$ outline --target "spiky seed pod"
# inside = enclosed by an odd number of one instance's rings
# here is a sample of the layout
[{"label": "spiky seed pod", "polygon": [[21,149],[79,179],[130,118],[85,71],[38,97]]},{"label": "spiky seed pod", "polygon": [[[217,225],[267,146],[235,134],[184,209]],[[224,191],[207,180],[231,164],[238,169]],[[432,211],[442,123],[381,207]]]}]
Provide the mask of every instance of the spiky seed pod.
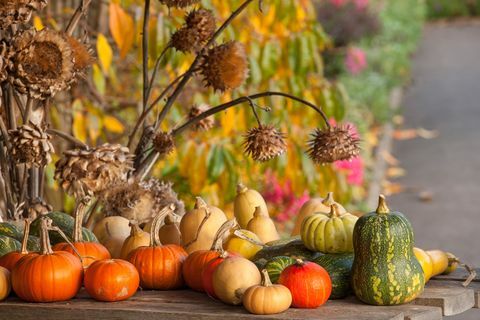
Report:
[{"label": "spiky seed pod", "polygon": [[[215,123],[215,122],[212,116],[210,116],[199,121],[193,125],[192,129],[195,131],[199,131],[202,130],[207,131],[213,127]],[[190,108],[188,115],[188,119],[190,120],[196,117],[204,112],[208,109],[208,105],[203,104],[199,106],[195,105]]]},{"label": "spiky seed pod", "polygon": [[243,84],[248,74],[248,64],[244,46],[240,42],[232,41],[221,45],[211,48],[203,58],[200,68],[203,79],[206,85],[220,91],[232,90]]},{"label": "spiky seed pod", "polygon": [[175,148],[175,143],[174,138],[172,134],[168,132],[159,132],[157,133],[156,133],[153,139],[153,145],[156,151],[161,155],[167,155],[171,153]]},{"label": "spiky seed pod", "polygon": [[169,7],[182,8],[183,8],[194,5],[200,2],[200,0],[160,0],[160,4],[161,3]]},{"label": "spiky seed pod", "polygon": [[348,126],[337,126],[322,130],[323,129],[317,129],[312,133],[311,138],[308,143],[309,148],[308,153],[309,157],[316,163],[322,163],[320,164],[331,163],[341,160],[349,160],[359,155],[360,152],[359,147],[359,139],[356,135],[352,134],[351,128]]},{"label": "spiky seed pod", "polygon": [[189,13],[186,17],[185,21],[187,28],[193,29],[197,31],[201,42],[206,42],[214,33],[216,29],[216,20],[211,10],[206,9],[202,9],[194,10]]},{"label": "spiky seed pod", "polygon": [[56,163],[55,178],[60,184],[63,189],[69,194],[79,198],[89,195],[99,195],[112,186],[126,181],[128,173],[132,170],[133,160],[133,156],[129,153],[129,149],[118,144],[104,144],[104,145],[91,149],[86,150],[76,149],[64,152],[64,156]]},{"label": "spiky seed pod", "polygon": [[192,52],[197,52],[202,46],[202,42],[199,35],[198,30],[186,27],[182,27],[172,34],[170,45],[177,50],[181,52],[187,53]]},{"label": "spiky seed pod", "polygon": [[54,151],[53,145],[50,143],[51,137],[41,126],[30,122],[29,124],[23,125],[14,130],[9,131],[12,147],[11,153],[15,162],[19,164],[26,164],[28,168],[34,166],[41,167],[51,162],[51,155]]},{"label": "spiky seed pod", "polygon": [[73,53],[74,61],[74,68],[75,72],[80,73],[84,72],[88,67],[92,65],[94,61],[93,52],[89,47],[82,43],[72,36],[66,35],[65,37],[71,48]]},{"label": "spiky seed pod", "polygon": [[40,10],[47,5],[47,0],[0,0],[0,29],[5,30],[11,25],[16,24],[22,24],[27,23],[30,19],[34,10]]},{"label": "spiky seed pod", "polygon": [[172,184],[159,181],[155,179],[150,180],[141,182],[135,180],[128,183],[119,184],[107,192],[102,198],[106,214],[110,216],[121,216],[130,220],[134,220],[140,223],[148,221],[159,213],[162,208],[172,203],[176,205],[176,213],[180,215],[184,214],[184,203],[178,199],[177,195],[172,189]]},{"label": "spiky seed pod", "polygon": [[15,53],[12,59],[13,63],[10,69],[10,80],[20,93],[28,93],[32,98],[43,99],[53,96],[58,92],[67,89],[72,82],[75,75],[74,62],[74,55],[71,47],[69,43],[61,33],[47,29],[36,31],[31,29],[21,33],[16,36],[13,41],[13,52]]},{"label": "spiky seed pod", "polygon": [[44,215],[52,211],[53,209],[54,208],[41,198],[37,198],[33,200],[28,209],[28,213],[29,218],[34,219],[39,216]]},{"label": "spiky seed pod", "polygon": [[250,156],[256,161],[265,162],[286,152],[286,148],[285,135],[279,131],[272,125],[260,125],[260,126],[250,129],[245,136],[245,140],[243,144],[244,145],[245,153]]}]

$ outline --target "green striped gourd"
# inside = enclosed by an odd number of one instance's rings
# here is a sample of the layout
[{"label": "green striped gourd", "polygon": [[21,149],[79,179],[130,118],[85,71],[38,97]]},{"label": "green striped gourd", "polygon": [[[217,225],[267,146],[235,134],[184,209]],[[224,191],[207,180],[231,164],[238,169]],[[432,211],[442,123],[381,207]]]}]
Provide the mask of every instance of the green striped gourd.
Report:
[{"label": "green striped gourd", "polygon": [[404,215],[398,212],[391,212],[387,206],[384,196],[380,196],[377,210],[361,217],[356,224],[353,236],[354,252],[355,256],[352,271],[352,285],[356,296],[365,303],[375,305],[396,305],[413,301],[424,289],[424,276],[421,266],[415,257],[413,249],[414,236],[411,224]]},{"label": "green striped gourd", "polygon": [[307,248],[314,251],[318,251],[324,253],[342,253],[353,252],[353,246],[352,239],[353,229],[358,218],[350,213],[341,213],[337,204],[332,204],[330,214],[316,213],[306,218],[303,222],[301,228],[301,238]]},{"label": "green striped gourd", "polygon": [[0,257],[10,252],[15,251],[19,251],[21,248],[21,243],[13,238],[4,235],[0,235]]},{"label": "green striped gourd", "polygon": [[15,225],[8,222],[0,222],[0,235],[8,236],[8,237],[16,239],[16,240],[21,241],[22,239],[22,231]]},{"label": "green striped gourd", "polygon": [[313,261],[321,266],[329,273],[332,283],[332,292],[329,299],[339,299],[344,298],[350,294],[352,290],[351,287],[351,273],[354,257],[353,253],[344,253],[340,254],[326,254],[321,256],[317,258]]},{"label": "green striped gourd", "polygon": [[285,268],[295,263],[296,259],[286,256],[279,256],[271,259],[266,263],[264,269],[266,269],[269,275],[269,277],[272,283],[277,283],[281,273]]}]

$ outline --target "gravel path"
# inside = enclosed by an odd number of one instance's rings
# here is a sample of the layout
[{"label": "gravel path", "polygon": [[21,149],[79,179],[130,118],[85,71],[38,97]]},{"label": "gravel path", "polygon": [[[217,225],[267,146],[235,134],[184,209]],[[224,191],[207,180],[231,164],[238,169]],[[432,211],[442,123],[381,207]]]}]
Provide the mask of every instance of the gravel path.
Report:
[{"label": "gravel path", "polygon": [[[446,25],[426,25],[420,47],[414,58],[413,75],[413,83],[407,92],[404,103],[405,128],[423,128],[440,131],[439,137],[431,140],[418,139],[394,142],[393,155],[400,160],[400,166],[407,170],[406,176],[397,180],[411,191],[390,197],[390,207],[407,214],[416,232],[416,245],[425,249],[440,248],[454,253],[469,263],[480,268],[480,174],[480,24],[457,23]],[[480,308],[472,311],[450,319],[480,319]],[[418,191],[432,192],[433,198],[431,202],[422,202],[418,200]]]}]

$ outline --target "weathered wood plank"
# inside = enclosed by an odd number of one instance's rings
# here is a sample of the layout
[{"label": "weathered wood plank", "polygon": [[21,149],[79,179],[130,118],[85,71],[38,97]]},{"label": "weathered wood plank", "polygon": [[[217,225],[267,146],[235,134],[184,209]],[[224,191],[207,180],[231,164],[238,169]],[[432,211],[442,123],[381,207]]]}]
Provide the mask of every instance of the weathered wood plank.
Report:
[{"label": "weathered wood plank", "polygon": [[[435,280],[431,280],[429,283],[429,287],[458,288],[465,288],[461,285],[463,281],[447,281]],[[467,288],[472,290],[474,291],[474,295],[475,301],[474,308],[480,308],[480,281],[472,281],[468,286]]]},{"label": "weathered wood plank", "polygon": [[[458,267],[453,273],[446,275],[439,275],[433,278],[433,279],[438,280],[443,280],[460,281],[464,281],[468,278],[469,274],[466,269],[462,267]],[[474,281],[480,282],[480,268],[476,268],[475,270],[476,272],[476,276],[473,281],[476,282]]]}]

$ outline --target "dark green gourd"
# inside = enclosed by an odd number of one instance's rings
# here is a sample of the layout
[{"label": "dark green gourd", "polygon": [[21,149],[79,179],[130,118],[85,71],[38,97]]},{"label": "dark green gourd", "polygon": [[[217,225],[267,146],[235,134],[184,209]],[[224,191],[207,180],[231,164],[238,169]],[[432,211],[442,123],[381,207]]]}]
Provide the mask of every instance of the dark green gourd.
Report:
[{"label": "dark green gourd", "polygon": [[365,303],[375,305],[395,305],[410,302],[423,292],[424,284],[424,277],[422,269],[413,252],[414,236],[411,224],[402,213],[390,211],[386,204],[384,196],[380,196],[377,211],[365,215],[358,220],[353,232],[354,260],[352,271],[352,285],[356,296]]},{"label": "dark green gourd", "polygon": [[351,274],[354,257],[353,253],[342,253],[338,254],[326,254],[319,257],[312,261],[323,267],[329,274],[331,279],[332,285],[332,292],[329,299],[341,299],[347,297],[351,292]]}]

